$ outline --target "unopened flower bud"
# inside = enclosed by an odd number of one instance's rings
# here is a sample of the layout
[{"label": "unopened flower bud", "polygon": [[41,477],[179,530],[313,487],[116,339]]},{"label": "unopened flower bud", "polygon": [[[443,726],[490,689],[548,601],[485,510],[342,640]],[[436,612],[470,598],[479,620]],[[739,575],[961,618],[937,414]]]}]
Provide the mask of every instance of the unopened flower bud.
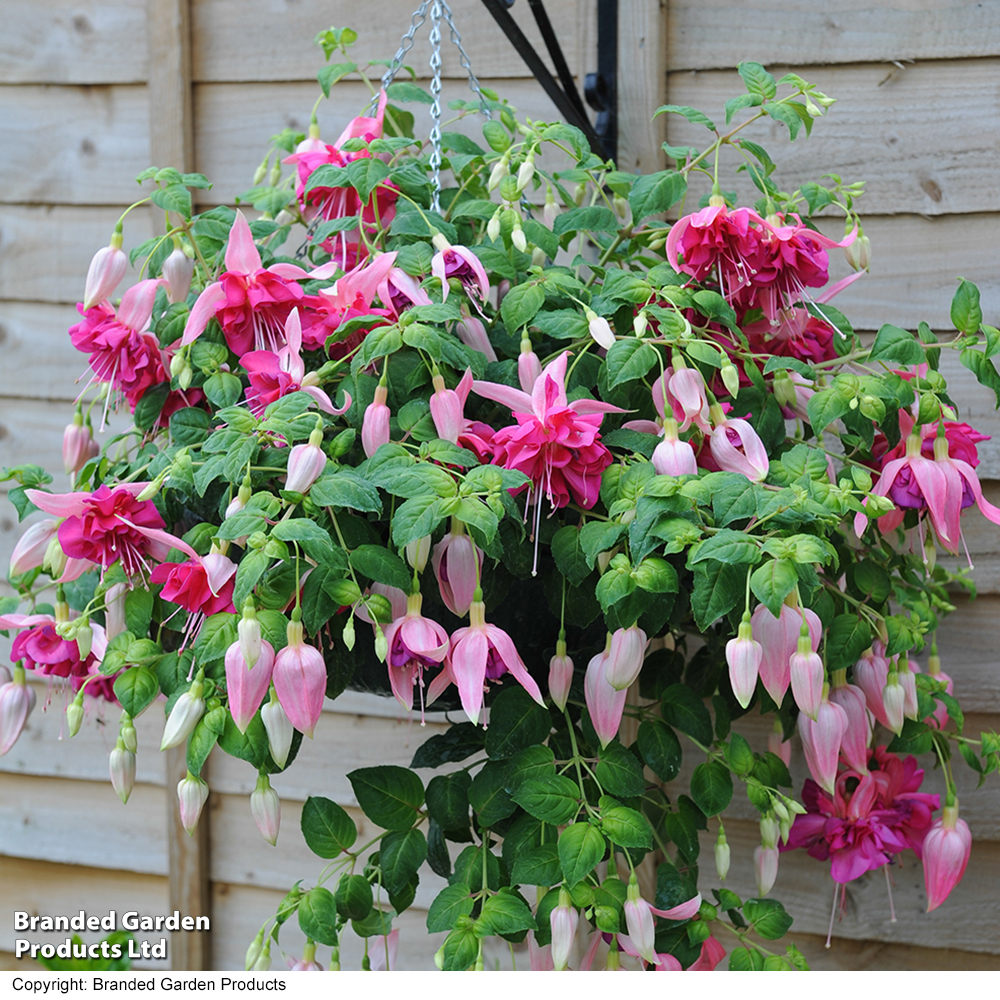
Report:
[{"label": "unopened flower bud", "polygon": [[268,971],[271,967],[270,944],[270,939],[265,941],[263,949],[253,966],[253,971]]},{"label": "unopened flower bud", "polygon": [[571,896],[565,888],[559,888],[559,904],[552,910],[550,916],[551,938],[551,952],[555,972],[566,969],[579,921],[579,913],[573,905]]},{"label": "unopened flower bud", "polygon": [[607,350],[615,344],[615,336],[607,319],[600,316],[588,307],[584,309],[590,335],[599,346]]},{"label": "unopened flower bud", "polygon": [[137,732],[130,715],[123,710],[120,725],[119,738],[120,736],[126,749],[134,753],[137,752]]},{"label": "unopened flower bud", "polygon": [[247,668],[253,669],[260,656],[262,645],[262,638],[261,627],[254,608],[252,602],[248,601],[243,610],[243,614],[238,624],[239,648]]},{"label": "unopened flower bud", "polygon": [[517,179],[517,193],[522,192],[531,182],[535,173],[535,150],[532,148],[521,165],[518,172]]},{"label": "unopened flower bud", "polygon": [[190,386],[193,376],[193,371],[190,366],[186,366],[181,372],[178,377],[178,385],[181,391],[186,391]]},{"label": "unopened flower bud", "polygon": [[206,705],[202,696],[204,688],[203,683],[196,679],[189,689],[179,696],[168,717],[161,742],[161,751],[180,745],[191,735],[206,710]]},{"label": "unopened flower bud", "polygon": [[547,259],[547,255],[544,249],[539,246],[533,246],[531,253],[531,261],[533,266],[542,267],[545,263]]},{"label": "unopened flower bud", "polygon": [[271,786],[267,775],[261,774],[258,778],[256,787],[250,798],[251,811],[258,829],[265,840],[275,847],[280,824],[280,801],[278,795]]},{"label": "unopened flower bud", "polygon": [[633,320],[633,330],[636,337],[642,337],[645,333],[648,326],[648,316],[644,309],[639,311],[635,316]]},{"label": "unopened flower bud", "polygon": [[577,207],[581,207],[585,198],[587,189],[586,182],[579,182],[574,190],[574,202]]},{"label": "unopened flower bud", "polygon": [[264,938],[264,932],[262,928],[253,940],[248,948],[245,958],[245,970],[249,971],[253,970],[256,963],[263,952]]},{"label": "unopened flower bud", "polygon": [[134,786],[136,770],[136,753],[126,747],[123,739],[119,737],[116,746],[111,752],[109,760],[110,779],[115,792],[124,804],[126,804]]},{"label": "unopened flower bud", "polygon": [[354,619],[354,615],[352,613],[345,624],[342,634],[342,641],[349,652],[353,651],[356,641],[356,635]]},{"label": "unopened flower bud", "polygon": [[624,225],[628,225],[631,221],[632,216],[631,207],[627,199],[619,195],[615,195],[612,202],[615,213],[622,221]]},{"label": "unopened flower bud", "polygon": [[494,191],[509,174],[510,152],[508,149],[501,157],[492,168],[487,187],[488,192]]},{"label": "unopened flower bud", "polygon": [[271,700],[260,709],[262,721],[268,738],[269,751],[274,762],[281,768],[285,766],[290,750],[294,732],[293,727],[284,710],[278,701],[272,687]]},{"label": "unopened flower bud", "polygon": [[844,255],[850,266],[856,271],[866,271],[870,268],[871,256],[871,247],[870,240],[867,235],[859,234],[851,244],[844,248]]},{"label": "unopened flower bud", "polygon": [[128,264],[128,259],[122,248],[123,239],[121,230],[119,226],[113,234],[109,246],[99,249],[91,260],[86,280],[83,307],[85,311],[108,298],[124,277]]},{"label": "unopened flower bud", "polygon": [[545,226],[551,230],[559,213],[559,207],[555,200],[553,191],[551,185],[547,185],[545,202],[542,211],[542,220]]},{"label": "unopened flower bud", "polygon": [[167,283],[167,296],[170,303],[184,302],[189,292],[195,264],[178,244],[164,262],[162,270],[163,276]]},{"label": "unopened flower bud", "polygon": [[206,782],[195,776],[189,771],[184,779],[179,782],[177,788],[181,821],[185,830],[192,836],[196,827],[202,811],[209,795],[209,788]]},{"label": "unopened flower bud", "polygon": [[736,367],[730,363],[726,363],[721,369],[720,374],[726,388],[730,395],[734,397],[738,395],[740,387],[739,373]]},{"label": "unopened flower bud", "polygon": [[549,692],[554,702],[560,710],[565,710],[573,679],[574,667],[573,661],[567,654],[566,641],[561,637],[557,642],[556,653],[550,661],[549,670]]},{"label": "unopened flower bud", "polygon": [[83,690],[69,703],[66,709],[66,720],[68,733],[71,738],[77,735],[81,727],[83,719],[84,713],[82,702]]},{"label": "unopened flower bud", "polygon": [[421,573],[425,568],[431,552],[432,538],[429,534],[412,541],[406,545],[405,550],[406,559],[411,568]]},{"label": "unopened flower bud", "polygon": [[252,184],[256,187],[262,183],[268,171],[270,164],[270,156],[268,155],[259,165],[255,171],[252,180]]},{"label": "unopened flower bud", "polygon": [[718,875],[721,881],[725,881],[730,867],[731,855],[731,850],[725,835],[724,828],[720,825],[719,834],[715,846],[715,862]]},{"label": "unopened flower bud", "polygon": [[93,438],[91,428],[84,424],[82,412],[78,408],[72,423],[68,424],[64,431],[62,449],[64,468],[67,475],[79,472],[88,461],[100,454],[100,447]]},{"label": "unopened flower bud", "polygon": [[46,548],[42,566],[54,580],[62,576],[67,563],[67,557],[61,546],[57,535],[51,538]]},{"label": "unopened flower bud", "polygon": [[290,492],[302,494],[307,492],[326,468],[327,458],[323,450],[310,439],[309,443],[296,445],[292,448],[288,461],[288,472],[285,485],[285,489]]},{"label": "unopened flower bud", "polygon": [[500,237],[501,231],[501,210],[499,207],[496,212],[491,217],[487,225],[487,234],[490,240],[495,241]]},{"label": "unopened flower bud", "polygon": [[385,662],[388,652],[388,643],[384,633],[380,626],[376,625],[374,645],[375,653],[380,662]]},{"label": "unopened flower bud", "polygon": [[110,586],[105,594],[105,625],[106,637],[109,641],[126,630],[125,611],[125,602],[128,589],[127,584],[120,583]]}]

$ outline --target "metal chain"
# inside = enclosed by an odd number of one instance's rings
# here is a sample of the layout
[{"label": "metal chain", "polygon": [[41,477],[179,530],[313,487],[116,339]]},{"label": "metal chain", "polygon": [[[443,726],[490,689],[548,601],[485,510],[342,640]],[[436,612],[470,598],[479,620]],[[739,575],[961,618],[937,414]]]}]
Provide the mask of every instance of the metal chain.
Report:
[{"label": "metal chain", "polygon": [[433,99],[430,112],[432,123],[429,140],[431,145],[430,165],[432,178],[432,207],[435,212],[440,212],[440,194],[441,188],[440,169],[442,156],[440,123],[441,119],[441,37],[440,24],[442,17],[442,9],[441,0],[434,0],[431,10],[431,24],[430,38],[431,50],[430,65],[432,72],[430,91]]},{"label": "metal chain", "polygon": [[461,66],[467,71],[470,90],[479,98],[482,112],[487,119],[492,119],[492,113],[482,92],[480,84],[472,68],[470,59],[463,46],[461,37],[455,25],[452,12],[446,0],[440,0],[449,29],[451,40],[459,50]]},{"label": "metal chain", "polygon": [[[413,14],[410,26],[407,32],[403,37],[399,48],[381,80],[381,86],[384,91],[392,83],[396,74],[402,66],[403,60],[413,45],[415,33],[425,22],[427,11],[431,4],[432,0],[424,0]],[[377,107],[379,95],[377,94],[372,97],[371,109]]]}]

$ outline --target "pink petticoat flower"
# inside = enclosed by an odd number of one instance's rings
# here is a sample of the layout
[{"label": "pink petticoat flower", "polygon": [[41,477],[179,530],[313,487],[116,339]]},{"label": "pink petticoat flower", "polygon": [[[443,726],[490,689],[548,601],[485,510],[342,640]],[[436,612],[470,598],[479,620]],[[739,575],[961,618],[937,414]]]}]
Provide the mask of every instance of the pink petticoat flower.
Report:
[{"label": "pink petticoat flower", "polygon": [[958,817],[958,801],[944,808],[942,817],[936,820],[927,832],[923,842],[923,863],[927,896],[927,912],[931,912],[942,904],[964,875],[971,852],[972,836],[967,823]]},{"label": "pink petticoat flower", "polygon": [[762,482],[768,474],[769,462],[766,450],[758,435],[749,422],[741,418],[729,419],[724,415],[719,407],[713,407],[714,429],[709,440],[711,453],[721,470],[743,474],[752,482]]},{"label": "pink petticoat flower", "polygon": [[483,562],[483,555],[467,532],[461,522],[453,520],[449,532],[434,547],[431,562],[437,580],[442,601],[454,615],[461,617],[468,612],[478,585]]},{"label": "pink petticoat flower", "polygon": [[272,675],[272,679],[279,702],[294,727],[310,737],[321,715],[326,690],[327,676],[323,655],[314,647],[305,644],[302,622],[292,620],[287,625],[287,645],[276,654]]},{"label": "pink petticoat flower", "polygon": [[762,655],[759,671],[760,679],[765,689],[774,702],[780,706],[791,683],[790,657],[796,653],[803,620],[807,623],[813,652],[817,651],[822,634],[822,625],[817,615],[809,609],[802,609],[783,604],[778,617],[774,617],[765,605],[759,603],[751,618],[752,637],[762,645]]},{"label": "pink petticoat flower", "polygon": [[486,303],[490,290],[488,278],[484,267],[475,254],[467,247],[451,244],[439,233],[433,241],[438,251],[432,258],[432,274],[442,282],[442,301],[446,301],[450,290],[448,279],[457,278],[461,283],[466,294],[476,307]]},{"label": "pink petticoat flower", "polygon": [[435,621],[426,618],[421,614],[422,597],[419,592],[408,596],[405,615],[396,618],[385,630],[385,637],[388,647],[387,665],[393,693],[402,706],[409,711],[413,708],[414,687],[419,686],[422,706],[424,697],[424,669],[439,667],[449,651],[450,639],[444,628]]}]

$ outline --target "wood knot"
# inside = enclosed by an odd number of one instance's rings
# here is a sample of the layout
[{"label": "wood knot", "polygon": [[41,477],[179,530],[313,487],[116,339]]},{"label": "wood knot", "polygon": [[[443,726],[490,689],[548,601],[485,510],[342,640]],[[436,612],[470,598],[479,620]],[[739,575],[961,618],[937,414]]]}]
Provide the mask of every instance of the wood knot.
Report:
[{"label": "wood knot", "polygon": [[83,155],[90,156],[94,155],[96,152],[96,146],[92,140],[88,138],[84,138],[80,144],[80,150]]},{"label": "wood knot", "polygon": [[942,192],[938,184],[933,179],[927,178],[920,182],[920,187],[935,203],[939,203],[942,199]]},{"label": "wood knot", "polygon": [[78,14],[72,18],[72,27],[77,33],[86,35],[93,33],[93,27],[87,17],[81,14]]}]

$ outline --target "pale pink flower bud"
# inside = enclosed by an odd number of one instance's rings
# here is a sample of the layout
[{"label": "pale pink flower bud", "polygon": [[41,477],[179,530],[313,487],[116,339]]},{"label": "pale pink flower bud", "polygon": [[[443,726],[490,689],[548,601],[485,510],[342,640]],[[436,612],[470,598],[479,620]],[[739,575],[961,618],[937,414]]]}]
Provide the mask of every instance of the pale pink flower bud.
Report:
[{"label": "pale pink flower bud", "polygon": [[178,783],[177,790],[181,822],[185,830],[192,836],[197,826],[201,813],[209,795],[209,788],[206,782],[188,772],[187,776]]},{"label": "pale pink flower bud", "polygon": [[804,713],[800,713],[798,720],[798,729],[802,742],[807,765],[816,783],[832,795],[835,788],[841,743],[849,725],[848,715],[842,707],[823,696],[815,722]]},{"label": "pale pink flower bud", "polygon": [[799,709],[812,719],[816,719],[822,698],[824,672],[822,660],[812,648],[810,635],[799,636],[797,651],[790,658],[791,687],[794,700]]},{"label": "pale pink flower bud", "polygon": [[446,388],[444,380],[439,373],[433,376],[434,392],[431,396],[429,402],[432,419],[439,438],[457,444],[459,434],[463,428],[464,422],[463,404],[456,390]]},{"label": "pale pink flower bud", "polygon": [[[947,694],[954,694],[954,683],[951,677],[941,669],[940,656],[935,652],[929,657],[928,666],[928,672],[935,680],[945,683]],[[948,719],[947,708],[943,703],[935,699],[936,707],[932,717],[935,721],[938,728],[943,728],[946,724]]]},{"label": "pale pink flower bud", "polygon": [[110,586],[105,594],[105,627],[106,637],[109,641],[126,630],[125,609],[125,601],[128,590],[127,584],[120,583]]},{"label": "pale pink flower bud", "polygon": [[0,756],[4,755],[13,747],[24,728],[27,718],[33,709],[36,701],[33,689],[27,685],[23,667],[15,667],[13,679],[0,686]]},{"label": "pale pink flower bud", "polygon": [[124,277],[128,264],[127,255],[121,250],[122,238],[121,232],[116,232],[112,237],[110,245],[97,251],[90,263],[86,280],[83,307],[85,311],[108,298]]},{"label": "pale pink flower bud", "polygon": [[522,253],[526,252],[527,248],[527,241],[519,220],[517,220],[511,232],[511,241],[513,246]]},{"label": "pale pink flower bud", "polygon": [[614,344],[616,339],[608,321],[589,308],[585,306],[585,315],[588,322],[589,333],[592,338],[601,348],[610,349]]},{"label": "pale pink flower bud", "polygon": [[468,613],[478,583],[483,557],[461,524],[453,521],[451,530],[434,548],[431,562],[439,587],[441,598],[452,613],[460,617]]},{"label": "pale pink flower bud", "polygon": [[405,551],[407,561],[411,568],[419,572],[423,572],[430,556],[432,541],[431,535],[426,535],[407,544]]},{"label": "pale pink flower bud", "polygon": [[867,271],[870,265],[871,257],[871,245],[868,235],[861,234],[850,244],[844,248],[845,259],[855,271]]},{"label": "pale pink flower bud", "polygon": [[905,705],[906,693],[899,681],[897,672],[894,670],[889,672],[886,684],[882,693],[882,700],[889,729],[897,734],[901,733],[905,717]]},{"label": "pale pink flower bud", "polygon": [[6,666],[0,663],[0,686],[1,686],[10,682],[12,678],[10,672]]},{"label": "pale pink flower bud", "polygon": [[244,508],[246,504],[241,497],[238,495],[231,500],[226,509],[225,514],[226,518],[230,517]]},{"label": "pale pink flower bud", "polygon": [[74,422],[67,425],[64,431],[62,447],[62,454],[65,470],[67,475],[78,472],[90,459],[96,457],[100,452],[99,446],[92,436],[90,427],[83,424],[81,415],[77,414]]},{"label": "pale pink flower bud", "polygon": [[651,458],[652,464],[657,474],[673,476],[696,475],[698,470],[694,449],[689,443],[676,437],[665,437],[658,443]]},{"label": "pale pink flower bud", "polygon": [[542,370],[540,360],[533,350],[531,340],[525,337],[521,342],[518,360],[518,373],[519,383],[523,391],[530,394],[533,390],[536,381],[541,375]]},{"label": "pale pink flower bud", "polygon": [[700,371],[694,368],[686,367],[676,369],[667,380],[667,390],[679,405],[684,417],[680,427],[682,431],[687,430],[693,422],[703,429],[708,425],[709,409],[705,383]]},{"label": "pale pink flower bud", "polygon": [[290,971],[324,971],[323,966],[319,963],[315,961],[315,953],[316,947],[315,943],[308,940],[303,950],[303,955],[301,959],[297,959],[293,956],[289,956],[286,960]]},{"label": "pale pink flower bud", "polygon": [[374,400],[366,409],[363,419],[362,432],[362,445],[367,457],[372,457],[380,446],[390,441],[390,410],[386,404],[387,396],[387,387],[383,385],[378,385],[375,390]]},{"label": "pale pink flower bud", "polygon": [[[238,625],[238,642],[241,654],[247,669],[252,669],[256,664],[261,654],[263,641],[260,623],[253,608],[252,603],[248,601]],[[273,646],[271,652],[273,666]]]},{"label": "pale pink flower bud", "polygon": [[958,801],[951,805],[945,805],[942,817],[934,821],[924,839],[922,847],[922,856],[928,901],[927,912],[934,910],[943,903],[964,874],[971,853],[972,835],[966,822],[958,817]]},{"label": "pale pink flower bud", "polygon": [[[842,740],[841,751],[844,759],[851,768],[862,773],[867,770],[868,756],[868,746],[872,733],[872,724],[863,693],[858,687],[846,683],[843,677],[843,672],[837,671],[835,675],[835,685],[829,692],[830,701],[840,706],[846,714],[848,721],[847,729]],[[838,682],[837,674],[841,675]]]},{"label": "pale pink flower bud", "polygon": [[291,450],[288,460],[288,469],[285,487],[287,491],[301,494],[306,493],[326,468],[327,458],[320,446],[310,443],[295,445]]},{"label": "pale pink flower bud", "polygon": [[919,713],[915,675],[911,667],[911,661],[901,656],[899,665],[898,678],[900,685],[904,691],[904,716],[917,721]]},{"label": "pale pink flower bud", "polygon": [[763,652],[760,668],[760,679],[769,696],[780,706],[791,682],[790,659],[797,650],[799,637],[804,616],[808,628],[813,653],[817,650],[822,633],[822,625],[817,615],[809,609],[802,610],[783,604],[779,615],[776,619],[764,605],[759,604],[751,617],[753,637],[761,644]]},{"label": "pale pink flower bud", "polygon": [[136,757],[135,753],[126,748],[123,741],[119,738],[117,746],[111,751],[109,761],[110,779],[115,792],[125,805],[128,801],[135,782],[136,768]]},{"label": "pale pink flower bud", "polygon": [[755,875],[759,897],[765,897],[773,887],[777,877],[779,860],[779,849],[775,846],[767,847],[759,846],[754,849],[753,857]]},{"label": "pale pink flower bud", "polygon": [[721,881],[725,881],[730,867],[731,857],[731,849],[727,841],[723,827],[720,824],[720,828],[714,851],[715,861],[717,873]]},{"label": "pale pink flower bud", "polygon": [[58,528],[58,521],[50,517],[31,525],[22,535],[15,546],[11,556],[9,571],[11,577],[18,576],[42,565],[50,542],[55,538]]},{"label": "pale pink flower bud", "polygon": [[502,214],[502,209],[498,208],[496,212],[492,215],[487,224],[487,235],[490,240],[495,242],[501,236],[502,224],[501,220]]},{"label": "pale pink flower bud", "polygon": [[637,679],[643,664],[647,642],[647,636],[636,624],[627,629],[620,628],[615,631],[611,638],[606,669],[606,680],[617,691],[625,690]]},{"label": "pale pink flower bud", "polygon": [[592,658],[589,662],[585,676],[584,690],[586,703],[594,729],[601,743],[602,749],[616,737],[620,725],[627,696],[627,690],[616,691],[607,680],[607,667],[610,651],[606,649]]},{"label": "pale pink flower bud", "polygon": [[763,653],[761,644],[752,638],[751,618],[749,612],[745,612],[736,638],[729,640],[726,647],[726,658],[729,668],[729,674],[733,692],[741,707],[747,708],[754,694]]},{"label": "pale pink flower bud", "polygon": [[258,778],[256,787],[250,798],[250,805],[252,814],[259,831],[265,840],[275,847],[280,825],[280,801],[278,796],[271,786],[267,775],[262,774]]},{"label": "pale pink flower bud", "polygon": [[496,362],[498,358],[486,332],[485,325],[480,319],[468,316],[463,311],[463,319],[456,324],[455,333],[463,343],[485,355],[488,361]]},{"label": "pale pink flower bud", "polygon": [[189,292],[193,274],[194,264],[193,260],[187,256],[180,247],[176,247],[163,263],[162,274],[166,282],[167,297],[170,303],[184,302]]},{"label": "pale pink flower bud", "polygon": [[556,653],[550,660],[549,671],[549,693],[553,701],[560,710],[565,710],[566,703],[571,689],[574,671],[574,665],[572,660],[567,654],[565,639],[560,638],[557,642]]},{"label": "pale pink flower bud", "polygon": [[63,550],[56,534],[51,537],[44,556],[42,566],[54,580],[61,577],[67,566],[68,558]]},{"label": "pale pink flower bud", "polygon": [[268,692],[276,655],[271,644],[264,640],[259,640],[259,656],[252,668],[243,651],[242,640],[232,644],[227,650],[225,656],[226,681],[230,712],[239,731],[244,734]]},{"label": "pale pink flower bud", "polygon": [[276,700],[276,696],[272,694],[272,699],[260,709],[263,724],[268,737],[269,752],[272,758],[279,767],[284,767],[289,754],[294,733],[293,727],[280,703]]},{"label": "pale pink flower bud", "polygon": [[882,693],[888,678],[889,668],[888,663],[882,654],[884,649],[879,642],[864,653],[854,668],[854,681],[864,694],[867,707],[877,720],[887,728],[891,728],[886,714]]},{"label": "pale pink flower bud", "polygon": [[572,900],[566,889],[560,887],[559,904],[550,912],[551,942],[552,960],[555,971],[562,971],[566,969],[576,933],[579,920],[579,913],[572,905]]},{"label": "pale pink flower bud", "polygon": [[189,689],[179,696],[168,717],[161,742],[160,751],[181,745],[191,734],[206,711],[206,705],[202,696],[204,688],[202,682],[196,679]]},{"label": "pale pink flower bud", "polygon": [[551,185],[547,185],[546,196],[542,211],[542,220],[545,226],[549,229],[553,229],[555,220],[558,216],[560,212],[559,205],[556,203]]},{"label": "pale pink flower bud", "polygon": [[302,622],[290,621],[287,627],[287,646],[276,654],[273,671],[273,682],[277,696],[291,724],[302,732],[311,737],[322,712],[327,680],[326,668],[322,654],[315,648],[304,643]]}]

